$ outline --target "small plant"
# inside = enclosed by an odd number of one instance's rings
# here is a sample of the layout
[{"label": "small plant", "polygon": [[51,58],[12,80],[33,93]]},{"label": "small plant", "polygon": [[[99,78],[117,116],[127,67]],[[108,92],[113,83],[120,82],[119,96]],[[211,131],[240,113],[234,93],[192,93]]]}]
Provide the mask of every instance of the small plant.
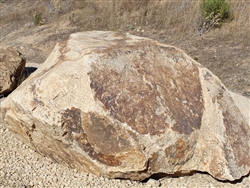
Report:
[{"label": "small plant", "polygon": [[203,17],[200,22],[198,28],[199,26],[198,30],[201,35],[203,34],[212,28],[220,27],[224,21],[230,18],[231,16],[230,5],[228,1],[224,0],[202,0],[201,8]]},{"label": "small plant", "polygon": [[73,13],[73,15],[72,13],[69,17],[69,21],[71,25],[75,25],[77,23],[78,19],[77,15]]},{"label": "small plant", "polygon": [[201,6],[203,17],[206,18],[212,19],[216,17],[220,17],[220,21],[223,21],[229,18],[230,18],[230,3],[225,0],[202,0],[202,4]]},{"label": "small plant", "polygon": [[34,23],[35,25],[39,25],[39,26],[44,24],[45,22],[44,18],[41,17],[43,16],[39,13],[35,13],[33,16]]}]

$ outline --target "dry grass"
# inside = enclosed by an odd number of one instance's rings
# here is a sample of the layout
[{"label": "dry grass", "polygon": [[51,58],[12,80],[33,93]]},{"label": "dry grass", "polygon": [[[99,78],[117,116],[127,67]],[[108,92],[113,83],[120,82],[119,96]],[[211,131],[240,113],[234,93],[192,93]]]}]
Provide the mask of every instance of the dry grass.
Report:
[{"label": "dry grass", "polygon": [[[0,20],[0,25],[12,23],[17,23],[21,24],[33,21],[33,16],[35,12],[40,13],[45,18],[46,22],[55,22],[59,19],[63,19],[66,21],[70,21],[72,25],[78,26],[82,30],[120,30],[124,31],[136,29],[140,27],[147,29],[166,30],[181,34],[197,34],[197,30],[201,16],[201,9],[200,11],[201,0],[118,0],[79,0],[75,1],[71,0],[41,0],[37,1],[33,0],[27,0],[15,1],[7,0],[3,3],[1,3],[1,7],[6,9],[7,5],[11,5],[11,10],[8,15],[1,15]],[[223,35],[231,35],[230,32],[239,35],[244,35],[250,31],[250,0],[231,0],[231,7],[233,12],[234,18],[230,23],[225,24],[220,31]],[[28,10],[21,7],[21,3],[25,3],[30,5]]]},{"label": "dry grass", "polygon": [[[78,26],[81,30],[110,30],[131,31],[139,29],[137,28],[142,28],[146,30],[166,31],[169,33],[185,36],[186,35],[195,35],[200,34],[198,30],[201,19],[201,12],[200,8],[201,4],[201,0],[162,0],[158,1],[154,0],[116,0],[94,1],[83,0],[81,1],[75,1],[72,5],[71,10],[64,19],[69,19],[72,25]],[[250,30],[250,17],[249,19],[250,11],[250,1],[246,0],[237,1],[231,1],[231,6],[233,14],[233,21],[226,23],[219,29],[212,31],[212,33],[218,35],[219,38],[224,37],[247,37]]]},{"label": "dry grass", "polygon": [[231,5],[234,17],[234,20],[232,20],[231,26],[233,30],[235,30],[234,34],[235,33],[237,33],[239,35],[244,35],[249,36],[250,28],[250,1],[246,0],[242,0],[244,1],[232,1]]},{"label": "dry grass", "polygon": [[[46,8],[44,4],[42,2],[38,1],[34,1],[34,2],[26,0],[18,1],[14,1],[8,0],[3,3],[0,3],[0,12],[5,12],[5,13],[7,12],[2,10],[5,9],[9,9],[8,14],[0,14],[0,26],[2,26],[6,24],[11,24],[15,25],[22,24],[33,21],[33,14],[37,11],[42,12],[46,12]],[[29,7],[29,9],[23,9],[21,5],[22,4],[27,4],[25,5]]]},{"label": "dry grass", "polygon": [[175,1],[169,0],[161,1],[139,0],[122,0],[118,1],[114,0],[107,1],[77,1],[75,6],[79,8],[71,12],[72,23],[78,25],[84,30],[90,30],[94,29],[103,30],[132,30],[141,27],[153,28],[158,30],[163,29],[173,29],[182,32],[194,30],[195,24],[200,15],[200,1],[189,1],[185,0],[181,1]]}]

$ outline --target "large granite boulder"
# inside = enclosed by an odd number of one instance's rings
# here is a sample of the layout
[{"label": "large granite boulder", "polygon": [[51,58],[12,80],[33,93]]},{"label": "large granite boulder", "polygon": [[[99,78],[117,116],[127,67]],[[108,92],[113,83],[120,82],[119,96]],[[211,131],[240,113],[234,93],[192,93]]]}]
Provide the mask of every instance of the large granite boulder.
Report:
[{"label": "large granite boulder", "polygon": [[150,39],[110,32],[92,31],[72,34],[68,41],[56,45],[53,51],[46,61],[11,94],[2,102],[1,109],[4,120],[11,131],[20,139],[34,148],[39,152],[61,163],[67,164],[72,167],[101,176],[112,178],[127,178],[135,180],[142,180],[154,174],[184,174],[199,171],[207,172],[216,178],[222,180],[236,180],[249,173],[250,169],[250,129],[249,100],[228,90],[210,71],[195,61],[179,49]]},{"label": "large granite boulder", "polygon": [[8,94],[12,91],[20,84],[22,80],[25,67],[26,60],[22,54],[13,48],[9,47],[10,48],[0,48],[0,72],[1,70],[0,79],[0,95],[4,95]]}]

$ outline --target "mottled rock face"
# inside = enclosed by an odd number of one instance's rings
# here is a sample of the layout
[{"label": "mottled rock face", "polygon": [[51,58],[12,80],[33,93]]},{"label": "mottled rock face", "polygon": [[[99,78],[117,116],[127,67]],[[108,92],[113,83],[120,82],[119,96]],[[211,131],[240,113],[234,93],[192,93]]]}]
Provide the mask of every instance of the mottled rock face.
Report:
[{"label": "mottled rock face", "polygon": [[[90,86],[95,92],[95,98],[102,102],[106,110],[110,112],[111,116],[123,123],[128,124],[132,129],[141,134],[148,134],[152,135],[164,133],[166,130],[171,129],[182,134],[190,134],[196,129],[200,129],[203,106],[201,86],[199,79],[199,74],[197,66],[187,66],[184,70],[185,62],[182,62],[185,56],[172,47],[158,46],[153,43],[148,41],[146,44],[142,43],[137,46],[120,49],[116,49],[101,56],[103,63],[90,65],[92,70],[89,73],[91,82]],[[123,62],[119,65],[113,62],[119,55]],[[165,52],[168,52],[171,57],[171,61],[163,61],[167,57]],[[181,78],[185,74],[184,78],[178,80],[175,78]]]},{"label": "mottled rock face", "polygon": [[234,180],[249,173],[250,169],[250,151],[249,100],[227,90],[223,84],[208,70],[193,60],[179,49],[150,39],[110,32],[93,31],[72,34],[67,42],[57,45],[46,61],[18,88],[2,103],[1,110],[6,124],[17,137],[37,150],[59,162],[84,171],[111,178],[127,178],[135,180],[142,180],[154,174],[178,174],[204,170],[220,180]]},{"label": "mottled rock face", "polygon": [[22,81],[23,73],[25,66],[26,60],[21,53],[16,50],[13,48],[0,48],[0,68],[1,72],[0,77],[0,95],[5,94],[7,94],[14,90],[21,82]]}]

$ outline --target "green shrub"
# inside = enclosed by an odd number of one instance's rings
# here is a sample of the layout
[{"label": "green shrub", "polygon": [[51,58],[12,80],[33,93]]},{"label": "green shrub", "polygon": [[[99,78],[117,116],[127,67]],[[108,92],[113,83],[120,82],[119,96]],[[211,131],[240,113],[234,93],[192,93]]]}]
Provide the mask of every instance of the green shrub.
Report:
[{"label": "green shrub", "polygon": [[230,6],[229,2],[225,0],[202,0],[201,9],[203,18],[199,20],[198,21],[198,25],[197,30],[200,35],[201,35],[207,32],[211,29],[213,28],[217,28],[221,26],[223,22],[224,22],[232,17],[231,15]]},{"label": "green shrub", "polygon": [[231,15],[230,8],[230,3],[225,0],[202,0],[202,4],[201,7],[203,15],[204,18],[213,19],[216,17],[219,17],[221,22],[222,21],[223,21],[229,18],[230,18],[230,13]]}]

